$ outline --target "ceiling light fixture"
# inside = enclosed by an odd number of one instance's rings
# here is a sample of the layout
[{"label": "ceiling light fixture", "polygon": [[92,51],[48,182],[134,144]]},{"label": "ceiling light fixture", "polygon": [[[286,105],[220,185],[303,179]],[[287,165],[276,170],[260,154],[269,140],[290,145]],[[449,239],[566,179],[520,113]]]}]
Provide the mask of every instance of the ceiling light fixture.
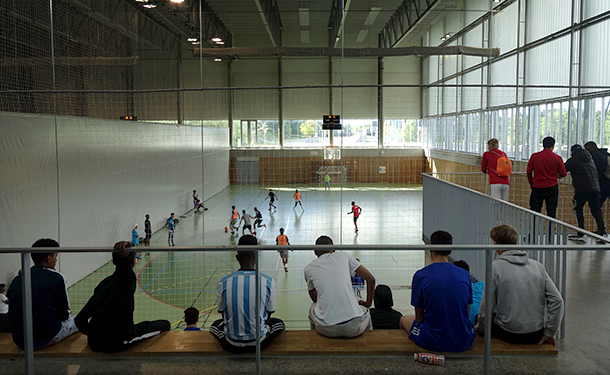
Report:
[{"label": "ceiling light fixture", "polygon": [[149,1],[147,0],[134,0],[137,2],[145,3]]},{"label": "ceiling light fixture", "polygon": [[214,61],[219,62],[223,60],[220,58],[215,58]]},{"label": "ceiling light fixture", "polygon": [[187,41],[190,42],[194,42],[198,40],[198,38],[194,37],[191,37],[187,38]]},{"label": "ceiling light fixture", "polygon": [[179,4],[184,2],[184,0],[170,0],[170,2],[174,3]]},{"label": "ceiling light fixture", "polygon": [[149,9],[156,8],[157,5],[153,3],[148,3],[148,2],[144,4],[143,7]]},{"label": "ceiling light fixture", "polygon": [[216,44],[220,45],[224,45],[226,43],[223,41],[217,41]]},{"label": "ceiling light fixture", "polygon": [[451,32],[447,33],[439,39],[442,39],[440,40],[444,41],[448,39],[452,36],[452,34],[454,33]]},{"label": "ceiling light fixture", "polygon": [[222,41],[222,39],[218,37],[215,37],[211,39],[213,42],[218,42]]}]

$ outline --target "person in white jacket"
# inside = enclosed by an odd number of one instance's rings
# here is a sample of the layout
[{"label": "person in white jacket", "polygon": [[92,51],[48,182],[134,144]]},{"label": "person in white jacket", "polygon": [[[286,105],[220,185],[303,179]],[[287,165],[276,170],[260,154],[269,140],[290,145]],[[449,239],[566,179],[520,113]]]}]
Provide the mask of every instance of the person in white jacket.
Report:
[{"label": "person in white jacket", "polygon": [[[560,293],[544,267],[540,262],[530,259],[526,251],[509,248],[517,244],[518,233],[511,225],[501,225],[491,229],[490,236],[496,245],[507,245],[505,249],[496,251],[499,256],[492,262],[492,283],[485,283],[485,288],[492,287],[492,319],[491,334],[504,341],[515,344],[535,343],[542,344],[546,342],[555,346],[555,335],[559,328],[563,314],[564,302]],[[485,291],[480,306],[478,323],[475,328],[481,333],[485,333]]]}]

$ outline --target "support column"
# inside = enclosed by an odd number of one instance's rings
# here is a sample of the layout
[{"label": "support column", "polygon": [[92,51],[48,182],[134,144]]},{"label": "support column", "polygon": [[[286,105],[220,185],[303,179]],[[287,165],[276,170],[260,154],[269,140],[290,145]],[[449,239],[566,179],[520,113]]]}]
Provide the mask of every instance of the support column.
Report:
[{"label": "support column", "polygon": [[[182,65],[181,50],[180,43],[175,42],[176,48],[176,52],[175,50],[177,60],[176,65],[176,82],[178,91],[176,91],[176,100],[177,122],[179,125],[183,124],[183,119],[181,98],[182,92],[178,90],[183,89],[182,84]],[[176,40],[180,39],[178,36]]]},{"label": "support column", "polygon": [[[332,57],[329,57],[329,85],[332,86],[333,84],[333,64]],[[329,115],[333,115],[333,89],[331,86],[329,89]],[[333,146],[333,131],[329,130],[330,133],[329,138],[330,142],[330,146]]]},{"label": "support column", "polygon": [[[233,121],[232,104],[233,90],[228,90],[227,94],[228,100],[228,115],[229,137],[229,148],[232,148],[233,142],[232,144],[233,136]],[[227,66],[227,84],[229,88],[233,87],[232,64],[232,59],[229,59]]]},{"label": "support column", "polygon": [[279,133],[279,148],[281,149],[283,148],[284,140],[283,113],[283,103],[282,98],[283,92],[282,88],[283,82],[282,78],[283,62],[281,55],[280,54],[278,61],[278,87],[279,85],[278,94],[278,111]]},{"label": "support column", "polygon": [[380,85],[378,88],[378,147],[383,149],[384,145],[384,124],[383,101],[383,89],[381,85],[383,85],[383,78],[384,64],[383,57],[378,57],[378,84]]}]

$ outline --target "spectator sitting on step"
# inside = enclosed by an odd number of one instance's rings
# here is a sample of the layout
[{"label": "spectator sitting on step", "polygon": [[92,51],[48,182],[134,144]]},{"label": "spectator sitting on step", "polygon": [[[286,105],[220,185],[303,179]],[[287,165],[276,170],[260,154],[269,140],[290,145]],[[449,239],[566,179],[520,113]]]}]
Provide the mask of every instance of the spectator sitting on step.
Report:
[{"label": "spectator sitting on step", "polygon": [[183,330],[186,331],[201,331],[201,329],[196,326],[196,325],[199,320],[199,312],[196,308],[192,307],[188,307],[190,308],[185,309],[184,316],[185,314],[184,320],[187,325],[187,327]]},{"label": "spectator sitting on step", "polygon": [[[440,352],[464,352],[470,348],[476,335],[469,320],[469,309],[472,302],[472,290],[470,276],[466,271],[448,262],[451,250],[431,250],[432,264],[416,272],[413,277],[411,303],[415,308],[415,315],[406,315],[401,318],[401,327],[409,333],[409,338],[419,346],[428,350]],[[430,240],[433,245],[452,245],[452,236],[444,231],[437,231],[431,235]]]},{"label": "spectator sitting on step", "polygon": [[[555,336],[560,326],[563,313],[563,300],[561,295],[543,265],[539,262],[530,258],[525,250],[514,249],[518,239],[518,232],[511,226],[506,224],[494,227],[491,231],[490,235],[495,244],[503,246],[501,250],[496,250],[499,256],[492,262],[492,283],[488,283],[484,288],[492,288],[491,293],[494,298],[491,302],[492,320],[490,329],[492,335],[504,341],[514,344],[550,343],[555,346]],[[482,333],[486,333],[485,320],[485,292],[480,307],[478,323],[476,329]]]},{"label": "spectator sitting on step", "polygon": [[[260,297],[259,313],[255,313],[256,289],[256,275],[255,270],[256,260],[254,251],[238,251],[236,258],[241,266],[239,270],[223,278],[218,282],[217,291],[217,308],[223,319],[216,320],[210,328],[210,332],[220,343],[225,350],[238,354],[245,353],[252,353],[256,351],[256,333],[257,318],[260,323],[260,345],[263,349],[278,335],[286,329],[282,320],[270,317],[275,310],[277,289],[275,281],[270,276],[259,273]],[[252,234],[240,237],[238,245],[258,245],[257,239]]]},{"label": "spectator sitting on step", "polygon": [[374,330],[383,329],[400,329],[400,321],[402,314],[392,308],[393,304],[393,298],[391,290],[387,285],[378,285],[375,289],[374,303],[376,308],[370,308],[370,313]]},{"label": "spectator sitting on step", "polygon": [[135,264],[135,253],[125,251],[131,244],[126,241],[116,242],[112,256],[112,261],[115,266],[115,272],[101,281],[95,289],[92,296],[75,319],[76,324],[79,330],[88,337],[88,345],[94,352],[113,353],[122,351],[164,331],[169,331],[171,327],[170,322],[166,320],[146,321],[134,324],[134,296],[137,280],[133,268]]},{"label": "spectator sitting on step", "polygon": [[[56,343],[77,332],[78,330],[71,315],[65,279],[63,275],[55,270],[58,257],[57,251],[49,253],[34,253],[30,254],[34,264],[31,270],[33,330],[34,349],[39,349]],[[9,318],[13,340],[17,346],[24,349],[22,282],[21,272],[11,283],[8,294],[8,298],[12,305],[9,311]],[[60,247],[57,242],[46,237],[35,242],[31,247]]]},{"label": "spectator sitting on step", "polygon": [[[329,337],[355,337],[360,335],[366,330],[372,330],[372,323],[369,308],[373,301],[375,282],[374,276],[352,256],[345,252],[337,253],[333,250],[315,250],[316,258],[304,268],[304,276],[312,303],[309,312],[310,327],[322,335]],[[367,289],[366,301],[358,301],[352,289],[351,276],[354,272],[365,280]],[[316,245],[333,245],[332,240],[326,236],[321,236],[316,241]]]},{"label": "spectator sitting on step", "polygon": [[[483,293],[485,282],[483,281],[478,281],[471,274],[472,294],[473,302],[470,308],[469,320],[470,320],[473,326],[477,323],[478,319],[480,305]],[[469,272],[470,270],[468,263],[463,260],[458,260],[453,263],[454,265],[459,267]]]}]

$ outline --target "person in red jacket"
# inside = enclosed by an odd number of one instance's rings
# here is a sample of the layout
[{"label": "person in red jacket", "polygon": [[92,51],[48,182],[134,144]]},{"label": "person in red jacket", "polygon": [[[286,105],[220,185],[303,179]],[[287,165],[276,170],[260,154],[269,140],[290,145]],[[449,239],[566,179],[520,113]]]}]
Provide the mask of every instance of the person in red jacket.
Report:
[{"label": "person in red jacket", "polygon": [[527,169],[527,176],[531,188],[530,205],[530,210],[541,213],[543,204],[546,203],[547,216],[555,218],[558,199],[558,178],[562,178],[566,176],[567,172],[561,157],[553,152],[555,143],[555,139],[551,137],[545,137],[543,140],[543,150],[539,152],[532,154],[528,162]]},{"label": "person in red jacket", "polygon": [[487,143],[488,147],[488,151],[483,154],[481,168],[481,172],[489,174],[490,194],[492,197],[508,201],[509,193],[509,187],[510,185],[508,176],[502,177],[498,175],[496,170],[499,157],[508,157],[503,151],[499,150],[499,142],[497,138],[492,138]]}]

